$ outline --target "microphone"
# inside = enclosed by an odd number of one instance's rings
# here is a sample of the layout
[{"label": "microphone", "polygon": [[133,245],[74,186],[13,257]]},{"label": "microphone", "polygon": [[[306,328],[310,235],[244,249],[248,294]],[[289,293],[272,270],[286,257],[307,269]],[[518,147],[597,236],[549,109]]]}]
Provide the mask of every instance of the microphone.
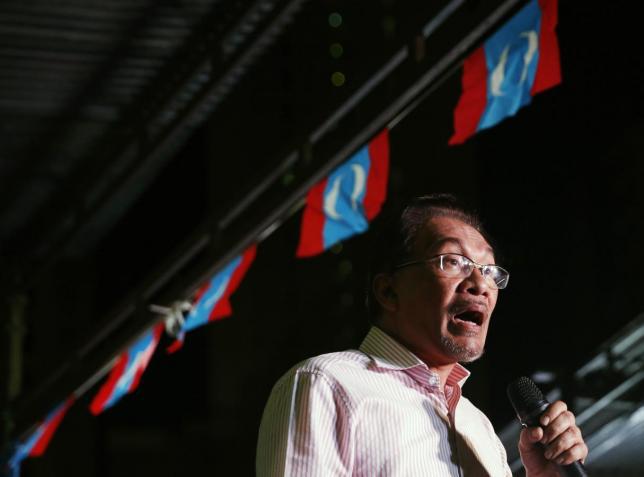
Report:
[{"label": "microphone", "polygon": [[[549,404],[541,391],[531,379],[527,377],[520,377],[508,385],[507,390],[508,397],[516,413],[519,420],[524,427],[535,427],[540,426],[539,421],[540,416],[544,413]],[[568,477],[587,477],[588,475],[584,467],[579,460],[567,465],[561,465],[560,467],[564,475]]]}]

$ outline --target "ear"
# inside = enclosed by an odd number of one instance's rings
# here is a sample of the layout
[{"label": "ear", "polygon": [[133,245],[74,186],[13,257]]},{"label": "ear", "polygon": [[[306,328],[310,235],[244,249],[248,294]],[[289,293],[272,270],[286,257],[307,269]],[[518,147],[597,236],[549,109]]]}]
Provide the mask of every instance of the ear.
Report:
[{"label": "ear", "polygon": [[392,312],[396,311],[398,307],[398,298],[393,285],[393,277],[388,274],[382,273],[375,276],[372,285],[373,294],[380,305],[383,309]]}]

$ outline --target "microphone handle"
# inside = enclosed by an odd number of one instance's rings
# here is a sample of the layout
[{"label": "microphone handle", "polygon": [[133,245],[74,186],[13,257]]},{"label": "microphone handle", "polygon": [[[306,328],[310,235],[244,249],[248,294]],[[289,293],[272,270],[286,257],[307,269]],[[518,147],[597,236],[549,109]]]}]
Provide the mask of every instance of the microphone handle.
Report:
[{"label": "microphone handle", "polygon": [[584,466],[580,461],[576,461],[568,465],[564,465],[560,466],[563,472],[566,477],[587,477],[588,475]]}]

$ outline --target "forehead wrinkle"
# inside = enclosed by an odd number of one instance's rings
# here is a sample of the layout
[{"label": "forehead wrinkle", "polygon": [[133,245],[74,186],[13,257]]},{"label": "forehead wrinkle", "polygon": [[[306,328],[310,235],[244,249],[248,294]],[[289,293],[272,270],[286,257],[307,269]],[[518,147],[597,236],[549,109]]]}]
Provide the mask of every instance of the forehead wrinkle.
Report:
[{"label": "forehead wrinkle", "polygon": [[[427,252],[441,248],[445,243],[451,243],[459,247],[460,252],[464,254],[468,253],[465,246],[461,240],[455,237],[446,236],[448,237],[442,237],[432,241],[427,244],[424,249],[426,253]],[[492,248],[488,245],[486,245],[483,250],[488,253],[494,258],[494,252]]]},{"label": "forehead wrinkle", "polygon": [[462,242],[458,239],[454,237],[441,237],[437,239],[429,241],[424,248],[425,251],[430,251],[441,248],[444,244],[448,243],[452,243],[460,248],[461,251],[463,251],[463,246]]}]

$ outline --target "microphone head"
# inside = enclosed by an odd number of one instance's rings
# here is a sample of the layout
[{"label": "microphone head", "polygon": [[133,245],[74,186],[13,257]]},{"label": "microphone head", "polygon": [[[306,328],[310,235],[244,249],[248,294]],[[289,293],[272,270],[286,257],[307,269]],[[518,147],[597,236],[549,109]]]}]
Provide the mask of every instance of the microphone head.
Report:
[{"label": "microphone head", "polygon": [[532,426],[538,424],[538,418],[549,404],[541,391],[530,378],[523,376],[510,383],[507,388],[507,395],[519,419],[523,424]]}]

